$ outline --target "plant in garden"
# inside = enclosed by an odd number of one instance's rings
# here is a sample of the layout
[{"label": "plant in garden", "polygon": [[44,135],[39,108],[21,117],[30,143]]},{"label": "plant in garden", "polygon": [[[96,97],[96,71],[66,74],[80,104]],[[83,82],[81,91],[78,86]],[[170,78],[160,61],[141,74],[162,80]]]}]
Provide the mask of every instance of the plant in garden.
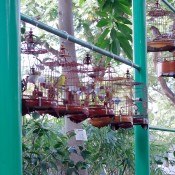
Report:
[{"label": "plant in garden", "polygon": [[[73,173],[78,174],[78,169],[82,169],[87,167],[86,162],[80,161],[75,164],[70,158],[70,153],[78,154],[73,147],[67,147],[67,142],[71,136],[63,134],[63,121],[60,119],[48,119],[51,117],[44,116],[46,117],[41,117],[34,112],[32,117],[27,117],[29,116],[24,117],[23,132],[23,173],[26,175],[49,175],[47,174],[53,175],[57,174],[58,175],[62,175],[66,173],[68,175],[72,175]],[[82,154],[85,154],[82,149]]]}]

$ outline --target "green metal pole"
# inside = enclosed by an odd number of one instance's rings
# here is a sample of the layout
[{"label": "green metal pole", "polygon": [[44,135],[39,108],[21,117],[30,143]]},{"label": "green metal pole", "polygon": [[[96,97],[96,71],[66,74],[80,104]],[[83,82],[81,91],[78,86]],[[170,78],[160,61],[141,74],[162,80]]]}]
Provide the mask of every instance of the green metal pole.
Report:
[{"label": "green metal pole", "polygon": [[22,175],[22,168],[21,135],[21,105],[20,103],[21,99],[20,94],[21,90],[20,79],[20,69],[19,30],[19,23],[20,19],[19,10],[19,0],[0,0],[0,20],[1,24],[0,31],[0,67],[1,65],[0,72],[0,105],[0,175]]},{"label": "green metal pole", "polygon": [[[132,1],[133,5],[133,32],[134,52],[133,51],[134,59],[134,63],[139,65],[140,69],[139,70],[135,69],[135,78],[136,82],[142,82],[147,88],[147,60],[146,55],[147,51],[146,38],[146,16],[145,18],[146,12],[146,0],[134,0]],[[136,126],[134,127],[135,135],[135,174],[138,175],[148,175],[150,174],[149,163],[149,132],[148,128],[147,130],[144,129],[140,126]],[[147,95],[144,95],[144,92],[142,97],[147,103]],[[145,105],[145,108],[147,108],[147,105]],[[143,109],[144,108],[140,109],[142,111]],[[136,95],[137,97],[137,93],[136,91]]]},{"label": "green metal pole", "polygon": [[28,23],[38,27],[39,28],[51,33],[60,37],[68,40],[75,43],[87,48],[88,48],[96,52],[109,57],[113,59],[121,62],[133,67],[137,69],[139,69],[139,66],[135,64],[130,60],[114,54],[110,52],[100,48],[92,44],[87,42],[74,37],[66,32],[61,30],[55,29],[54,28],[47,25],[31,17],[27,16],[23,14],[21,14],[21,20],[22,20]]},{"label": "green metal pole", "polygon": [[149,130],[154,130],[161,131],[174,132],[175,132],[175,129],[166,128],[153,126],[149,126]]}]

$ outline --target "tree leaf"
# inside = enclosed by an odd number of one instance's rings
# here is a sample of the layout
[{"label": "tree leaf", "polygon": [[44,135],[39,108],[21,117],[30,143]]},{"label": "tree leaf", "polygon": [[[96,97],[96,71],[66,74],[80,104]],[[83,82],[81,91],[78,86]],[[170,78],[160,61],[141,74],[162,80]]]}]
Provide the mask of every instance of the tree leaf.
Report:
[{"label": "tree leaf", "polygon": [[98,39],[98,42],[101,43],[105,40],[105,38],[108,34],[110,30],[108,29],[110,28],[106,28],[103,32]]},{"label": "tree leaf", "polygon": [[102,18],[97,24],[97,27],[102,27],[106,26],[109,22],[109,20],[107,19]]},{"label": "tree leaf", "polygon": [[89,157],[88,156],[92,153],[90,151],[84,150],[81,152],[81,156],[85,159]]},{"label": "tree leaf", "polygon": [[131,16],[132,14],[131,9],[127,6],[121,3],[117,3],[119,4],[115,6],[116,8],[114,9],[121,13],[123,12]]},{"label": "tree leaf", "polygon": [[116,37],[112,42],[112,52],[117,55],[121,54],[120,53],[120,43],[118,39]]},{"label": "tree leaf", "polygon": [[110,35],[113,41],[117,36],[117,32],[113,27],[110,33]]},{"label": "tree leaf", "polygon": [[26,29],[23,27],[21,27],[21,34],[25,34]]},{"label": "tree leaf", "polygon": [[125,24],[133,25],[132,24],[132,22],[126,18],[122,16],[118,16],[118,13],[115,17],[115,19]]},{"label": "tree leaf", "polygon": [[129,42],[126,38],[124,34],[120,32],[117,32],[117,37],[120,43],[120,45],[122,48],[125,54],[126,54],[129,59],[132,59],[132,48]]},{"label": "tree leaf", "polygon": [[[73,175],[76,174],[74,175],[79,175],[79,174],[76,169],[77,168],[71,167],[70,166],[67,170],[67,171],[66,175]],[[75,174],[73,174],[73,173],[74,173]]]},{"label": "tree leaf", "polygon": [[38,119],[40,116],[41,115],[37,112],[32,112],[32,115],[33,119]]},{"label": "tree leaf", "polygon": [[130,29],[127,25],[120,23],[116,23],[117,26],[119,30],[123,33],[128,34],[132,34],[132,32],[131,27]]}]

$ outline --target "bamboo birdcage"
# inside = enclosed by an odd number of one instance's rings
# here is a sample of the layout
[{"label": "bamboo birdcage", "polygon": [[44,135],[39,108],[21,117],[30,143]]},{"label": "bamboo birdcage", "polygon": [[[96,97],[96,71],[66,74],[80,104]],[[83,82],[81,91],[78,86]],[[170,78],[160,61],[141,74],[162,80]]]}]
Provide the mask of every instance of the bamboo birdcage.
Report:
[{"label": "bamboo birdcage", "polygon": [[173,51],[175,48],[175,16],[172,12],[167,10],[162,7],[158,0],[157,0],[153,6],[149,7],[147,15],[147,22],[148,30],[147,28],[148,34],[147,38],[148,42],[148,51],[152,52],[165,51]]}]

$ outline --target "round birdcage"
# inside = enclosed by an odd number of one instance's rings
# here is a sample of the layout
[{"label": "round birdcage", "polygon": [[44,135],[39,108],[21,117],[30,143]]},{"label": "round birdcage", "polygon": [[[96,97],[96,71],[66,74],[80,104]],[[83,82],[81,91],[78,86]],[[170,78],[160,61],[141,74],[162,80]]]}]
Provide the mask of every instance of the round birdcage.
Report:
[{"label": "round birdcage", "polygon": [[39,39],[35,34],[34,36],[32,29],[31,29],[25,37],[23,42],[21,44],[21,53],[24,54],[30,54],[35,55],[44,54],[48,52],[46,49],[42,48],[42,46]]},{"label": "round birdcage", "polygon": [[153,6],[149,7],[147,15],[148,37],[147,36],[148,44],[148,51],[152,52],[165,51],[173,51],[175,48],[175,16],[172,12],[167,10],[162,7],[158,0],[157,0]]}]

